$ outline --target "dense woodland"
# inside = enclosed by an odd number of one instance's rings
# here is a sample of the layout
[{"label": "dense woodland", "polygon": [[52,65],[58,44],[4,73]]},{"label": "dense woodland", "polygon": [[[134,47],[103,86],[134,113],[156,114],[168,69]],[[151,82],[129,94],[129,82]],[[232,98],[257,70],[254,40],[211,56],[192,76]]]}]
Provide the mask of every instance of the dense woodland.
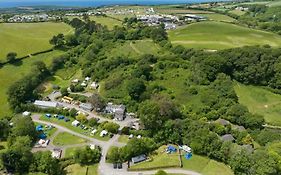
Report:
[{"label": "dense woodland", "polygon": [[[67,36],[59,35],[53,37],[50,42],[58,49],[63,49],[67,50],[66,54],[54,59],[52,65],[48,67],[40,62],[36,63],[31,74],[16,83],[8,91],[10,107],[16,112],[27,110],[39,110],[26,102],[41,97],[35,88],[48,77],[54,74],[57,69],[77,66],[82,68],[83,76],[90,76],[95,80],[104,82],[103,87],[104,95],[97,94],[93,104],[103,107],[103,102],[112,101],[125,104],[131,112],[136,112],[145,130],[135,131],[124,128],[122,132],[126,134],[132,133],[139,133],[148,138],[142,139],[131,139],[125,148],[111,150],[108,158],[113,162],[122,162],[140,154],[148,154],[161,145],[168,143],[190,145],[195,154],[204,155],[229,165],[237,175],[249,174],[254,175],[281,174],[281,156],[280,152],[281,144],[281,135],[280,131],[265,129],[263,116],[251,114],[246,107],[238,103],[238,98],[233,87],[235,81],[246,84],[265,86],[280,94],[281,85],[281,50],[266,45],[238,48],[220,51],[212,53],[201,50],[189,49],[179,46],[173,46],[169,41],[167,34],[162,25],[157,27],[149,27],[140,23],[134,18],[126,19],[123,27],[115,27],[112,31],[84,16],[84,20],[76,19],[65,21],[75,29],[75,34]],[[34,125],[29,119],[21,118],[13,118],[14,125],[11,129],[6,119],[0,121],[0,139],[9,141],[9,149],[1,157],[4,167],[12,172],[22,174],[29,171],[34,172],[41,172],[53,175],[63,174],[62,169],[70,160],[56,160],[51,158],[49,153],[30,153],[31,146],[35,139]],[[162,50],[156,55],[149,54],[133,57],[126,55],[113,55],[107,54],[115,46],[128,41],[142,40],[149,39],[154,41]],[[171,81],[178,78],[182,78],[177,84],[183,86],[186,99],[182,99],[170,89],[159,82],[164,81]],[[89,160],[86,148],[84,155],[81,153],[82,158],[77,154],[75,161],[84,164],[91,162],[98,162],[100,153],[90,153],[95,159]],[[229,125],[225,126],[212,122],[218,119],[225,119],[238,126],[243,126],[246,130],[239,130]],[[225,134],[232,134],[235,138],[235,143],[223,142],[219,137]],[[251,145],[255,150],[247,149],[246,145]],[[168,72],[173,72],[173,78],[168,76]],[[192,104],[194,98],[199,105]]]}]

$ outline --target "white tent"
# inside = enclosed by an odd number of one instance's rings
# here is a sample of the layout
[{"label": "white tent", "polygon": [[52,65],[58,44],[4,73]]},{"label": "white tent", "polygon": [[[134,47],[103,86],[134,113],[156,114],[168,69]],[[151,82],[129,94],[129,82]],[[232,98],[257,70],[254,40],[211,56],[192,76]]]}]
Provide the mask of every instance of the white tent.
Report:
[{"label": "white tent", "polygon": [[76,126],[75,127],[79,126],[80,122],[78,120],[74,120],[72,123],[72,126]]},{"label": "white tent", "polygon": [[109,133],[105,130],[103,130],[102,132],[101,130],[100,137],[103,137],[107,135]]}]

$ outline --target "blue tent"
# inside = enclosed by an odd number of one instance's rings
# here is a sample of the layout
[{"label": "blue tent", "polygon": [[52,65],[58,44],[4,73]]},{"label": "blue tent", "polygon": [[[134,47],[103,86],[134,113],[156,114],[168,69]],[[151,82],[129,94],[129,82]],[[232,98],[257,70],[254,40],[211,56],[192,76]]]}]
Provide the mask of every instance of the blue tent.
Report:
[{"label": "blue tent", "polygon": [[60,120],[63,120],[65,117],[62,115],[58,116],[59,121]]},{"label": "blue tent", "polygon": [[42,125],[38,125],[37,127],[36,125],[36,131],[43,131],[43,126]]},{"label": "blue tent", "polygon": [[174,147],[175,146],[169,145],[167,149],[168,152],[176,152],[178,150]]},{"label": "blue tent", "polygon": [[185,155],[185,159],[190,160],[192,157],[192,153],[186,153]]},{"label": "blue tent", "polygon": [[46,139],[47,138],[46,134],[43,133],[39,135],[39,139]]},{"label": "blue tent", "polygon": [[51,114],[45,114],[46,117],[51,118]]}]

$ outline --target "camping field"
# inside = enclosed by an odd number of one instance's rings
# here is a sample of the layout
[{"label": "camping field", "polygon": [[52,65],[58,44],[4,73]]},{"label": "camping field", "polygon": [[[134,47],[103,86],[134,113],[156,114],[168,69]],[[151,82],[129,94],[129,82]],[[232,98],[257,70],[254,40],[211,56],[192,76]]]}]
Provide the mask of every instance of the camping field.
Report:
[{"label": "camping field", "polygon": [[[74,165],[70,165],[67,167],[65,169],[67,173],[65,174],[70,175],[83,175],[87,174],[92,175],[98,175],[98,164],[93,165],[89,166],[81,166],[78,164],[72,164]],[[88,167],[88,171],[87,169]]]},{"label": "camping field", "polygon": [[173,44],[179,44],[188,47],[192,48],[209,49],[215,50],[231,48],[244,46],[249,45],[263,45],[267,44],[276,47],[281,46],[281,36],[271,33],[263,31],[251,29],[233,24],[226,23],[222,22],[209,21],[207,22],[203,22],[195,23],[185,26],[179,28],[175,30],[169,32],[169,38]]},{"label": "camping field", "polygon": [[53,36],[60,33],[67,34],[72,32],[74,30],[66,24],[62,23],[55,23],[47,22],[45,23],[1,23],[0,26],[0,61],[4,61],[7,53],[12,52],[16,52],[20,58],[21,57],[33,53],[46,50],[52,47],[49,43],[50,38]]},{"label": "camping field", "polygon": [[281,95],[272,93],[272,92],[261,87],[249,86],[244,85],[240,84],[235,85],[235,90],[239,98],[239,102],[247,107],[248,107],[249,111],[253,113],[263,115],[265,119],[266,122],[272,125],[276,125],[281,126]]},{"label": "camping field", "polygon": [[229,167],[222,163],[218,162],[214,160],[209,159],[209,158],[197,155],[193,155],[191,159],[190,160],[186,160],[184,157],[182,158],[183,162],[183,169],[192,170],[202,174],[203,175],[233,175],[233,173],[231,169]]},{"label": "camping field", "polygon": [[22,61],[12,65],[13,64],[8,64],[1,68],[0,71],[0,82],[1,86],[0,91],[0,118],[6,115],[7,115],[11,114],[7,100],[7,91],[10,86],[25,75],[29,73],[30,73],[32,66],[33,63],[37,61],[43,61],[48,64],[50,64],[53,58],[64,53],[61,51],[55,51],[43,54],[29,58],[27,58]]}]

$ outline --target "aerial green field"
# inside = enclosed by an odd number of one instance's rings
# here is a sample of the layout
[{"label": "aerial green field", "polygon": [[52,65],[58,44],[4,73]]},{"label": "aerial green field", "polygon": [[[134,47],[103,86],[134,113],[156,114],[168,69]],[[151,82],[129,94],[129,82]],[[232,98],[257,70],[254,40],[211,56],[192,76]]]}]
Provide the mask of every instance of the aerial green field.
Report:
[{"label": "aerial green field", "polygon": [[240,16],[245,14],[246,12],[245,11],[237,10],[232,10],[228,12],[239,16]]},{"label": "aerial green field", "polygon": [[[65,169],[67,173],[67,175],[87,175],[85,174],[92,175],[98,175],[98,164],[93,165],[89,166],[80,166],[79,164],[72,164],[74,165],[70,165],[67,167]],[[88,171],[87,172],[87,167],[88,167]]]},{"label": "aerial green field", "polygon": [[276,47],[281,46],[281,36],[271,33],[263,31],[251,29],[233,24],[221,22],[207,21],[209,22],[203,22],[195,23],[185,26],[169,32],[169,38],[173,44],[179,44],[188,47],[192,48],[209,49],[215,50],[231,48],[244,46],[249,45],[262,45],[267,44]]},{"label": "aerial green field", "polygon": [[157,169],[161,168],[174,167],[179,167],[180,165],[179,157],[179,153],[175,153],[169,154],[166,153],[165,150],[167,146],[162,146],[158,150],[157,149],[155,154],[153,154],[151,160],[139,163],[130,167],[130,170],[134,170],[143,169],[143,170],[148,169],[146,170],[157,168]]},{"label": "aerial green field", "polygon": [[61,132],[63,133],[60,133],[54,138],[53,143],[55,146],[62,146],[69,145],[80,144],[85,143],[88,141],[86,140],[81,138],[70,134],[65,132]]},{"label": "aerial green field", "polygon": [[48,22],[44,23],[1,23],[0,26],[0,61],[5,60],[6,55],[10,52],[16,52],[20,58],[21,57],[33,53],[49,49],[52,47],[49,43],[51,37],[59,33],[67,34],[72,32],[73,30],[71,27],[63,23],[53,23]]},{"label": "aerial green field", "polygon": [[0,69],[0,82],[1,86],[0,91],[0,118],[6,115],[7,115],[11,114],[7,100],[7,94],[6,94],[9,87],[15,82],[31,71],[32,64],[37,61],[43,61],[48,64],[50,64],[53,58],[59,55],[63,54],[63,52],[61,51],[54,51],[52,52],[43,54],[29,58],[24,59],[23,61],[18,64],[12,65],[10,64],[6,65]]},{"label": "aerial green field", "polygon": [[118,20],[108,17],[98,16],[91,16],[90,19],[96,21],[98,23],[99,23],[108,27],[108,29],[113,29],[115,25],[116,26],[122,26],[122,22]]},{"label": "aerial green field", "polygon": [[203,175],[233,175],[233,173],[231,169],[229,167],[222,163],[209,159],[209,158],[197,155],[193,155],[191,159],[190,160],[186,160],[184,157],[182,158],[183,162],[183,168],[188,170],[192,170],[200,173]]},{"label": "aerial green field", "polygon": [[275,125],[281,126],[281,95],[272,93],[270,91],[260,87],[252,86],[248,86],[240,84],[235,85],[235,90],[239,98],[239,102],[244,105],[247,106],[250,112],[262,115],[264,116],[266,122],[270,124]]}]

